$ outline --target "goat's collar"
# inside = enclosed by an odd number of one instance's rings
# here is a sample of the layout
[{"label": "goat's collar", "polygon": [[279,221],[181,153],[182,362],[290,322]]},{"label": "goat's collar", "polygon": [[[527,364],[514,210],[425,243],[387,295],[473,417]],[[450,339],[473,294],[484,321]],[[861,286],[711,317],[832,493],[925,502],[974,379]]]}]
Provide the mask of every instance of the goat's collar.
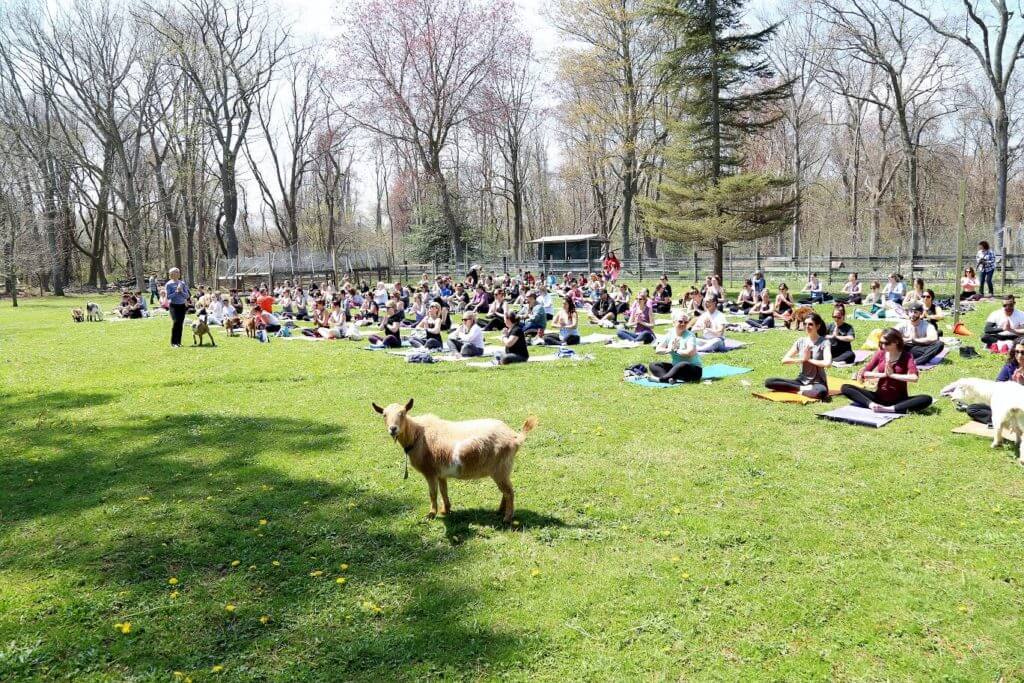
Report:
[{"label": "goat's collar", "polygon": [[416,446],[418,442],[422,439],[423,435],[422,430],[416,430],[415,434],[412,439],[408,444],[401,444],[406,455],[408,455]]}]

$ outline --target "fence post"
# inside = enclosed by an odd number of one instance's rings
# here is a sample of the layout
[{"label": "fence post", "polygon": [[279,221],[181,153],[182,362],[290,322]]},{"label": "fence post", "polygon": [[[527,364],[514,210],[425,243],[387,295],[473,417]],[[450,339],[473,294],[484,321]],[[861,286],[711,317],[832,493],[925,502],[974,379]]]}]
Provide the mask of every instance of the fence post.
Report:
[{"label": "fence post", "polygon": [[698,281],[698,255],[696,249],[693,252],[693,282],[695,285]]},{"label": "fence post", "polygon": [[831,248],[828,253],[827,274],[828,272],[828,284],[831,285],[833,280],[832,277],[832,268],[833,256]]},{"label": "fence post", "polygon": [[274,287],[274,263],[273,252],[268,252],[268,264],[269,284],[269,288],[272,290]]}]

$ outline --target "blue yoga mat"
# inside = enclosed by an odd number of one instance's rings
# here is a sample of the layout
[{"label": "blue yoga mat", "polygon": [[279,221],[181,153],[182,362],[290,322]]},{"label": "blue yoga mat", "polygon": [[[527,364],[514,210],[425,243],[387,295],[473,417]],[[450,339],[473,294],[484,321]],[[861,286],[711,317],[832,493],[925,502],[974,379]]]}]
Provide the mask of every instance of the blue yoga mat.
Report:
[{"label": "blue yoga mat", "polygon": [[[752,372],[752,368],[747,368],[732,366],[725,364],[718,364],[709,366],[703,368],[702,381],[707,380],[720,379]],[[671,388],[681,386],[685,383],[665,383],[646,377],[641,378],[630,378],[627,381],[633,384],[649,388]]]}]

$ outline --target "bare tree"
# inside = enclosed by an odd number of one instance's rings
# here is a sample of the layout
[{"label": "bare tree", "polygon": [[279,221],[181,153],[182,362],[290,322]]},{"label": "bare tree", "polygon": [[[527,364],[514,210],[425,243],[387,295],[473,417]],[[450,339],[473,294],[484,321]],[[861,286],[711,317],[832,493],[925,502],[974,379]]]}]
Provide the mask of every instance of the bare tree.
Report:
[{"label": "bare tree", "polygon": [[399,4],[385,0],[360,0],[347,16],[338,45],[344,55],[339,79],[354,86],[355,106],[346,111],[360,128],[412,146],[427,176],[435,186],[456,261],[463,261],[465,243],[445,167],[452,142],[460,126],[479,114],[479,97],[482,84],[493,77],[496,57],[505,49],[506,35],[512,23],[512,5],[506,0],[488,4],[478,0],[411,0]]},{"label": "bare tree", "polygon": [[237,164],[253,115],[259,107],[259,101],[272,82],[275,70],[288,52],[288,29],[262,3],[239,0],[183,0],[168,9],[149,6],[146,16],[167,45],[169,54],[185,77],[195,85],[204,116],[204,120],[217,144],[217,166],[223,199],[217,236],[223,236],[223,251],[230,258],[237,256],[239,247],[236,226],[239,206],[238,201]]},{"label": "bare tree", "polygon": [[995,154],[996,191],[993,224],[997,252],[1005,258],[1006,250],[1005,230],[1008,182],[1011,152],[1010,143],[1011,128],[1010,97],[1016,67],[1019,59],[1024,56],[1024,22],[1014,22],[1014,17],[1020,15],[1020,6],[1017,12],[1010,11],[1006,0],[961,0],[964,15],[958,16],[951,12],[937,20],[920,5],[916,6],[904,0],[890,0],[921,19],[938,35],[962,45],[976,58],[992,94],[995,106],[986,112]]}]

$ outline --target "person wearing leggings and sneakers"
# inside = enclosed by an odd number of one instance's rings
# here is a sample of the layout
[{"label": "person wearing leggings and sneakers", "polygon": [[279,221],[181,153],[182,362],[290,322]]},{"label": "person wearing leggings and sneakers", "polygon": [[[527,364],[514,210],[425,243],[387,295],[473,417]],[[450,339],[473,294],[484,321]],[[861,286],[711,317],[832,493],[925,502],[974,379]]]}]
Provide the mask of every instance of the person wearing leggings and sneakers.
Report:
[{"label": "person wearing leggings and sneakers", "polygon": [[671,362],[657,362],[649,364],[649,372],[661,383],[689,382],[699,382],[702,377],[702,365],[695,336],[688,329],[690,318],[686,313],[681,311],[675,315],[673,328],[660,340],[654,353],[671,355]]},{"label": "person wearing leggings and sneakers", "polygon": [[925,395],[908,396],[907,383],[918,381],[919,376],[917,367],[913,357],[906,348],[903,333],[893,328],[888,328],[882,333],[881,348],[857,375],[857,380],[878,379],[876,391],[872,391],[847,384],[842,386],[842,392],[853,404],[880,413],[896,413],[903,414],[925,410],[932,404],[932,397]]},{"label": "person wearing leggings and sneakers", "polygon": [[820,400],[828,398],[828,390],[826,370],[832,363],[831,349],[828,339],[825,335],[826,327],[824,321],[818,313],[812,313],[805,322],[806,335],[797,339],[782,360],[782,364],[801,364],[801,371],[795,380],[772,378],[765,380],[765,387],[771,390],[798,394]]},{"label": "person wearing leggings and sneakers", "polygon": [[506,315],[506,327],[508,331],[503,337],[505,352],[500,356],[499,364],[504,365],[527,362],[529,357],[529,351],[523,328],[520,323],[518,315],[513,311],[509,311]]}]

